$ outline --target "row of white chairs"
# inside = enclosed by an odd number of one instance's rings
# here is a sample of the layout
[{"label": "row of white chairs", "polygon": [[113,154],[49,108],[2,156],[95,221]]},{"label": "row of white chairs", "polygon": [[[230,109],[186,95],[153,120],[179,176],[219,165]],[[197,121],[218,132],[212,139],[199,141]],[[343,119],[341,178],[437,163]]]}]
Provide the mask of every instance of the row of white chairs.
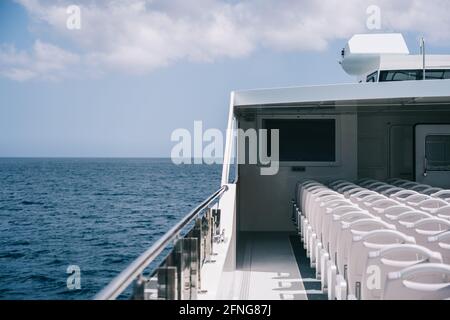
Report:
[{"label": "row of white chairs", "polygon": [[[450,203],[445,190],[428,190],[433,187],[408,184],[404,181],[398,180],[386,183],[372,180],[362,180],[355,183],[339,180],[327,186],[315,181],[306,181],[298,185],[295,220],[312,267],[316,267],[316,277],[321,280],[322,289],[327,291],[329,299],[427,299],[450,298],[450,209]],[[416,190],[406,189],[412,187]]]}]

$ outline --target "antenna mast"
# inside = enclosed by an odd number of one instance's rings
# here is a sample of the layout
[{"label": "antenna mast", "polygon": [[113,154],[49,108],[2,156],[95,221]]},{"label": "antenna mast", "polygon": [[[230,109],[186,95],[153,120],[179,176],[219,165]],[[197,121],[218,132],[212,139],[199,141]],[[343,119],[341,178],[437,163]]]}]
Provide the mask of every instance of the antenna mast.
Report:
[{"label": "antenna mast", "polygon": [[422,56],[423,62],[423,80],[427,79],[426,78],[426,58],[425,45],[425,41],[424,37],[421,37],[420,44],[420,48]]}]

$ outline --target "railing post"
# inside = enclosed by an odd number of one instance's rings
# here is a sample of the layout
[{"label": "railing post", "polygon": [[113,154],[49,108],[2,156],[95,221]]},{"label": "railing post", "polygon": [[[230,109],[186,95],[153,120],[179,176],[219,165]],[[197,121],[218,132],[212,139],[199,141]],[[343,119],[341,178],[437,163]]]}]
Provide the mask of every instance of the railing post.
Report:
[{"label": "railing post", "polygon": [[185,281],[186,297],[191,300],[197,300],[198,280],[199,267],[198,258],[198,238],[184,238],[184,244],[186,244],[186,248],[183,253],[185,258],[185,273],[184,277]]},{"label": "railing post", "polygon": [[203,231],[204,253],[204,262],[210,262],[211,260],[212,248],[212,224],[211,209],[208,209],[203,219]]},{"label": "railing post", "polygon": [[220,233],[221,233],[220,229],[221,213],[221,209],[213,209],[212,211],[213,221],[214,219],[213,230],[213,240],[215,240],[218,242],[220,242]]},{"label": "railing post", "polygon": [[135,281],[134,283],[132,296],[131,297],[132,300],[145,300],[145,292],[146,286],[149,280],[142,275],[140,275]]},{"label": "railing post", "polygon": [[165,300],[175,300],[177,297],[177,276],[176,267],[161,267],[157,269],[157,276],[158,280],[157,287],[157,295],[158,299]]},{"label": "railing post", "polygon": [[203,219],[200,218],[196,219],[194,228],[192,229],[191,236],[197,240],[196,250],[197,252],[197,256],[196,260],[197,264],[196,268],[197,270],[197,288],[200,289],[201,287],[201,274],[200,270],[202,265],[204,253],[204,248],[202,238],[202,220]]}]

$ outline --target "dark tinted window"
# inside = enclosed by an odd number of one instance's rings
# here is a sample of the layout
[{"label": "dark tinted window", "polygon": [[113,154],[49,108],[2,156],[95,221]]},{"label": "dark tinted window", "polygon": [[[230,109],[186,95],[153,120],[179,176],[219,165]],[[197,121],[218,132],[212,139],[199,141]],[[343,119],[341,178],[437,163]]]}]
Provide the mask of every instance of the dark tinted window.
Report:
[{"label": "dark tinted window", "polygon": [[425,145],[426,146],[427,170],[432,171],[450,171],[450,135],[430,135],[426,137]]},{"label": "dark tinted window", "polygon": [[336,161],[335,153],[336,149],[335,143],[336,135],[335,137],[336,124],[334,119],[268,119],[264,121],[264,128],[268,129],[268,143],[267,148],[269,157],[271,155],[270,144],[270,129],[279,129],[280,141],[280,148],[279,161],[286,161],[326,162],[332,162]]},{"label": "dark tinted window", "polygon": [[[380,71],[380,82],[391,81],[396,81],[419,80],[423,80],[423,70],[392,70],[388,71]],[[450,70],[426,70],[425,76],[427,80],[450,79]]]},{"label": "dark tinted window", "polygon": [[426,79],[435,79],[433,80],[440,79],[450,79],[450,70],[426,70]]},{"label": "dark tinted window", "polygon": [[368,74],[366,81],[369,82],[377,82],[378,80],[378,71],[377,71],[373,73],[369,75]]},{"label": "dark tinted window", "polygon": [[380,74],[380,82],[387,81],[400,81],[417,80],[422,79],[422,71],[420,70],[394,70],[390,71],[381,71]]}]

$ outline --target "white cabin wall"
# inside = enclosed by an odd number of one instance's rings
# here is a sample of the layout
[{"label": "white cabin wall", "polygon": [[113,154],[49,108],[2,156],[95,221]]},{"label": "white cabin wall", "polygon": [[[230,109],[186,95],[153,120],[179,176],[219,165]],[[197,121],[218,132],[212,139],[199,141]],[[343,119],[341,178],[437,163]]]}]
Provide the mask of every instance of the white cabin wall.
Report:
[{"label": "white cabin wall", "polygon": [[[260,167],[256,165],[239,165],[238,194],[238,227],[240,231],[295,231],[291,219],[291,207],[290,200],[295,198],[295,190],[297,182],[309,178],[313,178],[325,182],[341,178],[352,180],[357,178],[357,118],[355,114],[341,115],[341,162],[339,166],[329,167],[306,167],[305,172],[294,172],[291,167],[280,167],[278,174],[271,176],[260,176]],[[239,127],[245,130],[256,127],[256,119],[251,121],[240,120]]]},{"label": "white cabin wall", "polygon": [[371,178],[381,180],[397,177],[414,180],[414,149],[413,145],[414,133],[414,125],[422,123],[450,123],[450,112],[446,111],[433,111],[414,111],[391,113],[369,112],[359,113],[358,118],[358,178]]}]

